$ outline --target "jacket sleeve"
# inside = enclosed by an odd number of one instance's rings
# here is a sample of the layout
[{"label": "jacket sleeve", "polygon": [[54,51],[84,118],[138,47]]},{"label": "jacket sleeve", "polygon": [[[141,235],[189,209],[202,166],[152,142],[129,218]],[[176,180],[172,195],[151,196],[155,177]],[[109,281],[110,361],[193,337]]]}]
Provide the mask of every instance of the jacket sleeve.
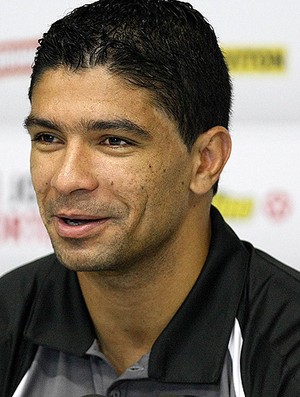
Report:
[{"label": "jacket sleeve", "polygon": [[241,364],[243,383],[246,397],[300,397],[300,274],[294,270],[282,264],[259,250],[254,250],[252,257],[246,289],[245,289],[243,313],[240,313],[242,328],[243,339],[242,360]]},{"label": "jacket sleeve", "polygon": [[24,338],[24,332],[38,288],[37,283],[36,270],[34,265],[27,265],[14,270],[4,276],[0,280],[0,397],[8,397],[12,396],[19,383],[30,366],[35,354],[37,348]]}]

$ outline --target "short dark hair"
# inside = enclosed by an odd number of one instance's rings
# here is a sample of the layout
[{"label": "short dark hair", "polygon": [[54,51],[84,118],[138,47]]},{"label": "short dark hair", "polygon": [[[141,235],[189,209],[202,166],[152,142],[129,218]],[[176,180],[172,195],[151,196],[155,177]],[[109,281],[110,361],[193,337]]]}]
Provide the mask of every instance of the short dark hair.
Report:
[{"label": "short dark hair", "polygon": [[53,23],[48,32],[40,39],[33,66],[29,94],[30,100],[33,88],[44,71],[62,66],[75,70],[103,65],[111,72],[121,76],[131,83],[148,89],[157,105],[163,109],[176,123],[185,144],[190,148],[201,133],[216,125],[228,127],[231,104],[231,83],[227,67],[212,27],[200,13],[189,4],[174,0],[101,0],[77,8],[63,18]]}]

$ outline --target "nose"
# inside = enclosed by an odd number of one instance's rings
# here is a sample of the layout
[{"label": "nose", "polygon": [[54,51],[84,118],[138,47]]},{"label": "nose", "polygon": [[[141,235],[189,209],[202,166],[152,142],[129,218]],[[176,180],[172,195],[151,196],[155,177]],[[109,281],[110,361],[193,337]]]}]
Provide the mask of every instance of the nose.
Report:
[{"label": "nose", "polygon": [[51,180],[51,186],[55,188],[60,194],[67,195],[75,191],[94,191],[98,186],[98,181],[96,177],[94,168],[92,165],[92,153],[82,142],[77,142],[72,144],[66,144],[64,149],[61,149],[60,156],[54,168],[56,170]]}]

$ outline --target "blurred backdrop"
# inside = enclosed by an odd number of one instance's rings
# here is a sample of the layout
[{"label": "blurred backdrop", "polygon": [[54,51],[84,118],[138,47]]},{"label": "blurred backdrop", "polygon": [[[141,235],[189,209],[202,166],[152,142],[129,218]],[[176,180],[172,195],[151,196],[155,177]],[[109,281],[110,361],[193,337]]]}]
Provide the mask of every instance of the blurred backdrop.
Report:
[{"label": "blurred backdrop", "polygon": [[[241,238],[247,240],[292,266],[300,270],[300,255],[297,248],[300,243],[300,182],[298,173],[300,169],[300,49],[298,41],[300,34],[300,2],[293,0],[283,2],[278,0],[253,1],[231,0],[196,0],[191,2],[209,21],[215,29],[232,74],[234,89],[233,113],[230,131],[233,139],[233,153],[221,179],[219,192],[214,201],[216,205]],[[39,217],[29,175],[29,159],[30,141],[22,125],[29,110],[27,95],[31,65],[38,39],[51,23],[75,7],[93,1],[71,0],[52,0],[48,2],[33,0],[11,0],[1,4],[0,21],[0,256],[0,275],[35,258],[51,252],[51,245]]]}]

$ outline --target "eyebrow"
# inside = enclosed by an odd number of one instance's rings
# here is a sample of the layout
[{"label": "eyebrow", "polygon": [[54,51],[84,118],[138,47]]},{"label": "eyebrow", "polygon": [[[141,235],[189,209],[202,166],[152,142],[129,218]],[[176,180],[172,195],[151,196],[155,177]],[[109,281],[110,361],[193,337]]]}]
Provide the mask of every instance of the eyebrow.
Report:
[{"label": "eyebrow", "polygon": [[[123,118],[119,119],[107,120],[89,120],[87,121],[83,120],[79,123],[78,128],[83,129],[89,132],[97,131],[114,130],[124,130],[134,134],[140,137],[149,138],[151,137],[151,133],[149,131],[130,120]],[[34,126],[41,127],[48,129],[59,131],[66,129],[66,126],[55,121],[37,117],[30,115],[24,120],[24,127],[27,129]]]}]

